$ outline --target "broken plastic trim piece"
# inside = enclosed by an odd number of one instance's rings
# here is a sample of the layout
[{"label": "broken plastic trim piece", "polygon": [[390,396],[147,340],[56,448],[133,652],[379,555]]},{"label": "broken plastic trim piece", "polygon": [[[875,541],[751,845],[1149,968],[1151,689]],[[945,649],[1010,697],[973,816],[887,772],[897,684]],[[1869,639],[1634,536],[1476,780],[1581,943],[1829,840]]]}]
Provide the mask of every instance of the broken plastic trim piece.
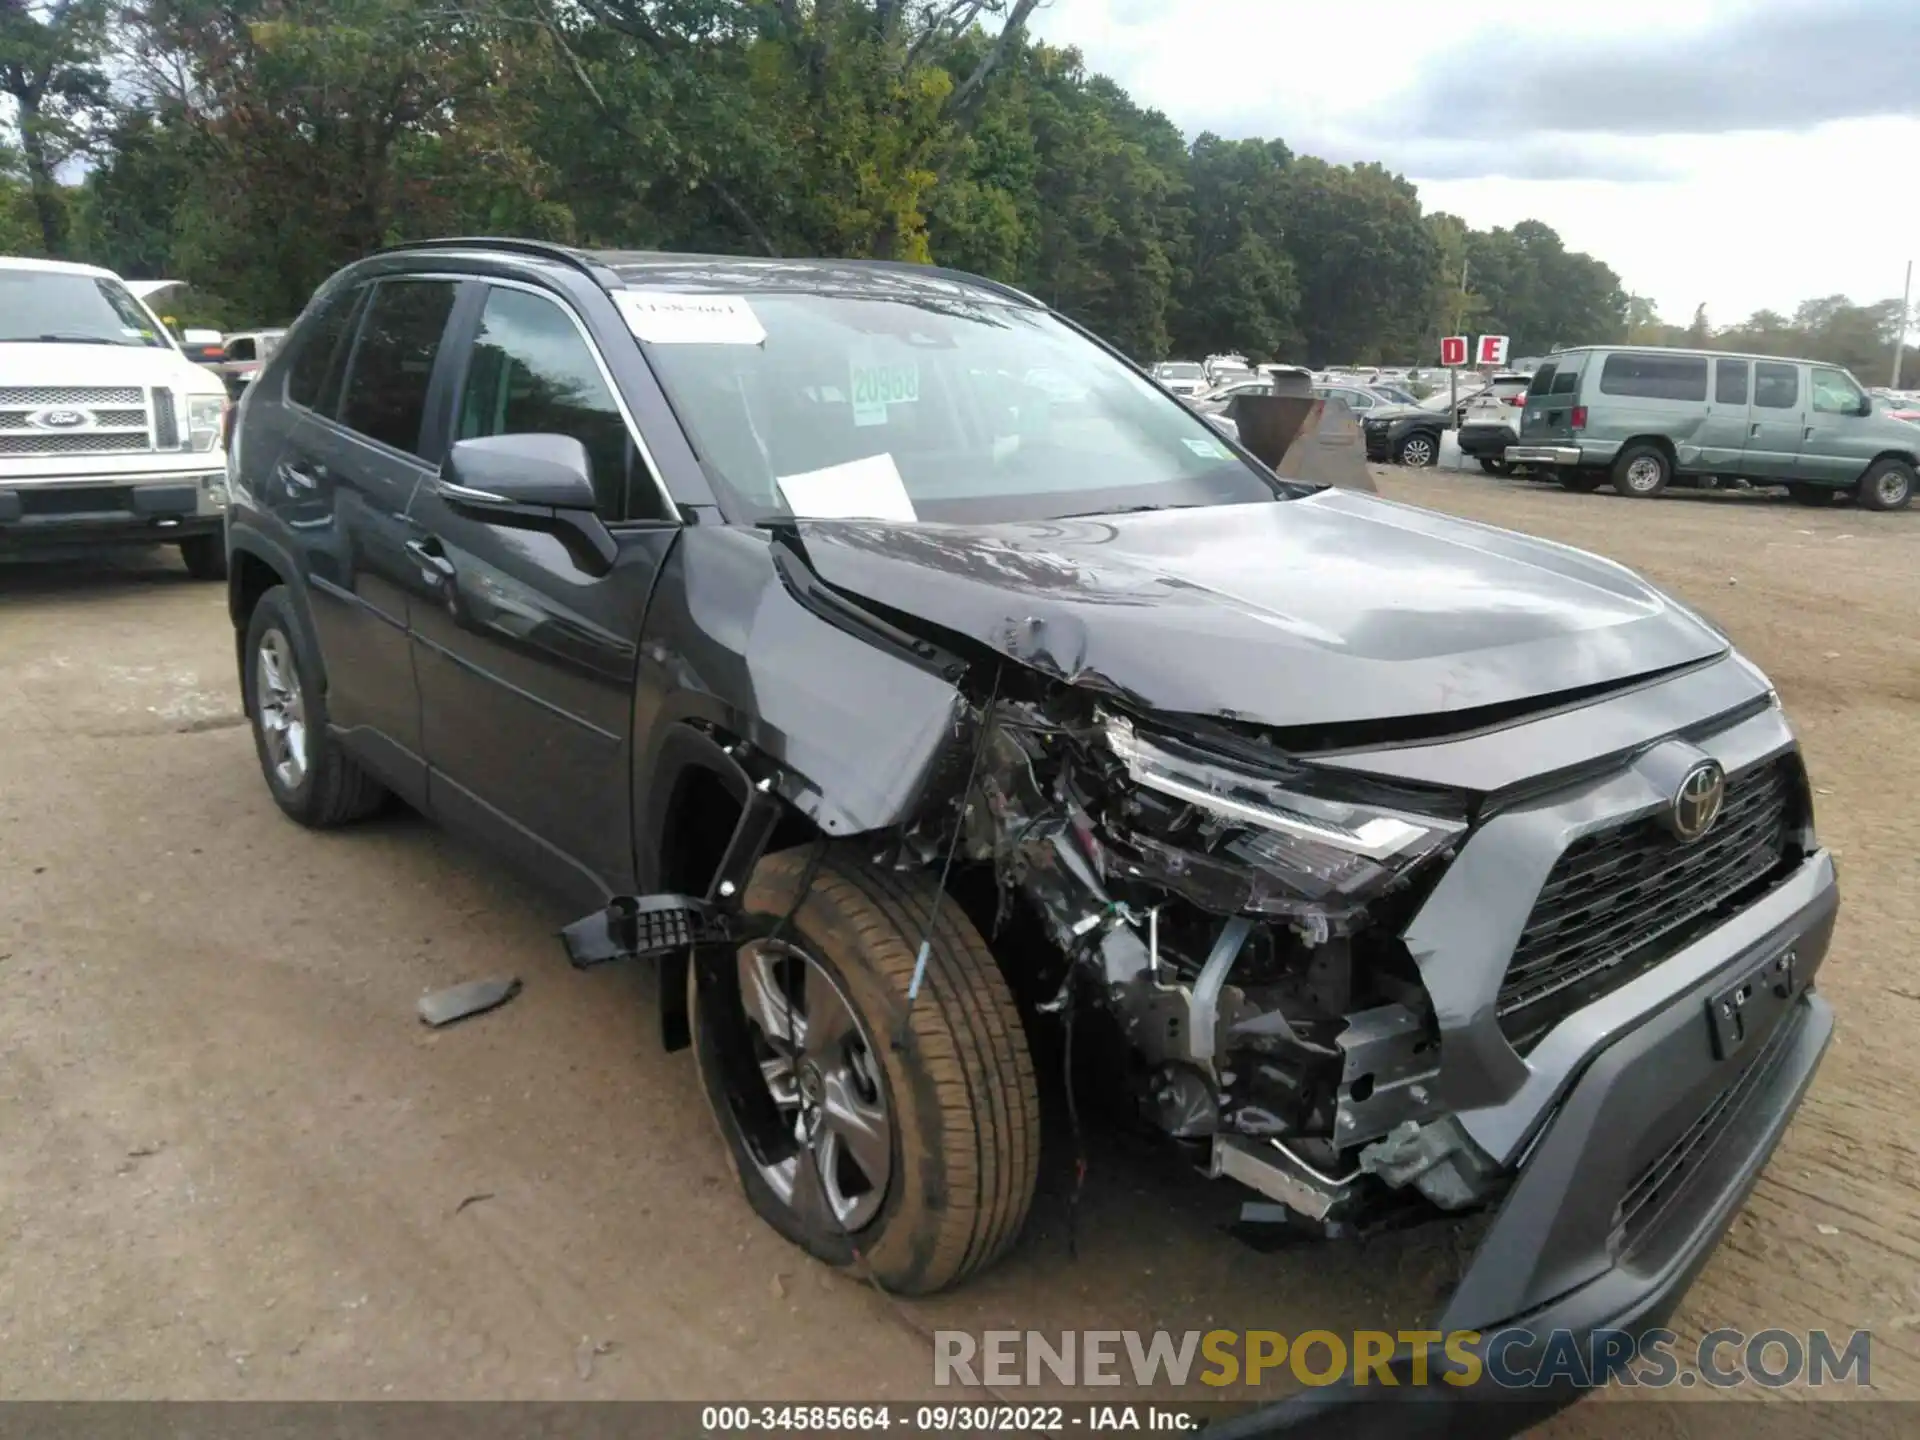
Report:
[{"label": "broken plastic trim piece", "polygon": [[491,979],[467,982],[423,995],[417,1003],[418,1014],[425,1024],[437,1028],[490,1011],[506,1003],[521,991],[522,983],[518,977],[502,977]]},{"label": "broken plastic trim piece", "polygon": [[571,964],[580,970],[622,960],[656,957],[678,952],[694,944],[727,937],[726,922],[703,901],[687,896],[666,894],[643,897],[617,896],[601,911],[594,912],[566,926],[561,933]]},{"label": "broken plastic trim piece", "polygon": [[1361,1178],[1360,1170],[1338,1179],[1325,1175],[1298,1157],[1277,1139],[1258,1145],[1238,1137],[1215,1136],[1210,1175],[1230,1177],[1312,1220],[1324,1220],[1350,1197],[1353,1184]]}]

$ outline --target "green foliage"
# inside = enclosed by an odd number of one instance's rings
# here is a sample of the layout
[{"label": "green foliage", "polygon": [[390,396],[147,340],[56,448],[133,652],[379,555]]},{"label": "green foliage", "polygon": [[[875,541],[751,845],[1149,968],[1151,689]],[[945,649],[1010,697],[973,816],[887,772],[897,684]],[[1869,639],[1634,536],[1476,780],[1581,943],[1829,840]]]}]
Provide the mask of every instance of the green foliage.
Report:
[{"label": "green foliage", "polygon": [[931,261],[1004,279],[1034,293],[1140,360],[1217,351],[1315,363],[1430,359],[1442,329],[1505,328],[1520,352],[1622,334],[1628,301],[1605,265],[1567,251],[1545,225],[1475,233],[1453,216],[1423,216],[1413,186],[1376,165],[1332,166],[1266,140],[1185,139],[1165,116],[1142,108],[1072,51],[1032,42],[1023,29],[1038,0],[462,0],[132,0],[114,42],[137,86],[97,135],[93,162],[71,208],[78,250],[127,274],[187,279],[191,298],[247,324],[286,321],[334,268],[385,243],[437,234],[508,233],[596,246]]}]

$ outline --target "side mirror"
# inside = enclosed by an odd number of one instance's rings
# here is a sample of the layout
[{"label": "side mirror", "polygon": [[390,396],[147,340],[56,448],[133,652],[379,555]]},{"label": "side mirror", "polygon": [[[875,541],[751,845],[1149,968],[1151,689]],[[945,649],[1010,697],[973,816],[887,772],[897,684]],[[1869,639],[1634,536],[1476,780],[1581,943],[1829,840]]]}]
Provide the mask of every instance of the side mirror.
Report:
[{"label": "side mirror", "polygon": [[590,460],[582,443],[575,437],[555,434],[509,434],[462,440],[452,445],[438,492],[455,508],[482,518],[497,518],[525,507],[561,511],[593,511],[596,501]]},{"label": "side mirror", "polygon": [[534,433],[481,437],[455,442],[450,451],[436,492],[454,511],[493,525],[554,534],[584,571],[604,575],[618,556],[617,544],[597,513],[590,458],[577,437]]},{"label": "side mirror", "polygon": [[1862,417],[1871,416],[1874,412],[1874,402],[1871,394],[1863,395],[1859,403],[1858,415]]}]

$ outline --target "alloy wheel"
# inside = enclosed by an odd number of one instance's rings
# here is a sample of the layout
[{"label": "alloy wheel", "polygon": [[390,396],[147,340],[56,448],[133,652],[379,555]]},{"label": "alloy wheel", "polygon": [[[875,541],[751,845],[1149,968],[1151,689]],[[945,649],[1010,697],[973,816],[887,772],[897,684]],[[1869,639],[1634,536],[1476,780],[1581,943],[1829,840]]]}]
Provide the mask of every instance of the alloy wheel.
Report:
[{"label": "alloy wheel", "polygon": [[821,965],[796,945],[754,939],[737,951],[737,978],[754,1059],[771,1106],[734,1105],[758,1173],[778,1198],[809,1224],[829,1222],[845,1233],[857,1232],[878,1217],[886,1197],[892,1166],[892,1123],[876,1047],[839,986]]},{"label": "alloy wheel", "polygon": [[1401,447],[1401,459],[1403,464],[1412,468],[1424,468],[1430,466],[1434,459],[1434,450],[1431,442],[1422,437],[1416,437],[1406,441]]},{"label": "alloy wheel", "polygon": [[256,654],[255,675],[255,706],[273,776],[284,791],[298,790],[308,770],[307,724],[304,697],[290,642],[282,630],[271,628],[262,633]]}]

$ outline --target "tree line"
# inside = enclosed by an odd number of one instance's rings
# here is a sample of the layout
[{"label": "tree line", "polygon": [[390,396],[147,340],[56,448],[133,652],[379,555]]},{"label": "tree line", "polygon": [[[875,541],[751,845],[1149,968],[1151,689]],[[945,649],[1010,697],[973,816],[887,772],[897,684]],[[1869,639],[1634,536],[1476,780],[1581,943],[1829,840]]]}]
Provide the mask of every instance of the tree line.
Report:
[{"label": "tree line", "polygon": [[889,258],[970,269],[1027,289],[1143,360],[1223,351],[1316,364],[1433,360],[1441,333],[1506,332],[1517,355],[1626,337],[1637,321],[1617,274],[1536,220],[1484,231],[1423,207],[1412,184],[1378,164],[1332,165],[1271,140],[1194,139],[1064,49],[1027,34],[1038,0],[0,0],[0,90],[12,98],[10,147],[0,156],[0,249],[82,258],[129,275],[190,281],[196,321],[230,327],[286,321],[332,269],[383,244],[443,234],[502,233],[615,248]]}]

